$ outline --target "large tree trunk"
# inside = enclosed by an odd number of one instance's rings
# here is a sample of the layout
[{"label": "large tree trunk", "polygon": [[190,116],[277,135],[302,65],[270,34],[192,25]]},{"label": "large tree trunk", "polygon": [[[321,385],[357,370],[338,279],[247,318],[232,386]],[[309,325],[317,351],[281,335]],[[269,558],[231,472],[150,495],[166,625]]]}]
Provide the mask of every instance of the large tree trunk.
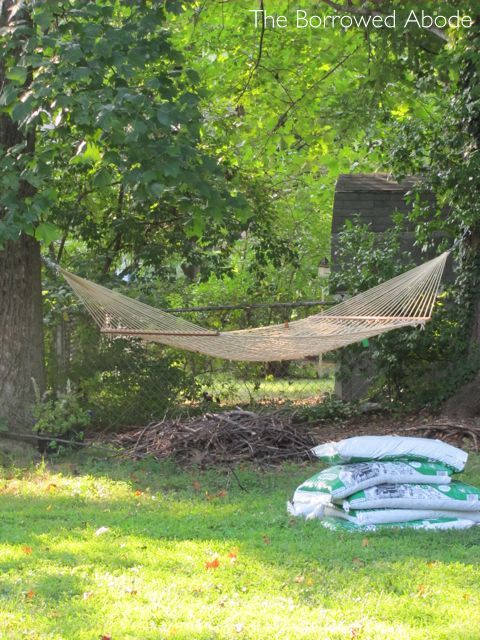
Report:
[{"label": "large tree trunk", "polygon": [[41,283],[40,277],[41,269],[39,244],[32,238],[23,235],[17,242],[8,243],[4,250],[0,252],[0,421],[5,422],[10,430],[21,431],[32,427],[31,408],[34,401],[32,378],[36,381],[40,390],[44,388]]},{"label": "large tree trunk", "polygon": [[464,419],[474,418],[480,414],[480,373],[473,380],[460,388],[445,404],[442,412],[449,417]]},{"label": "large tree trunk", "polygon": [[[31,412],[34,396],[33,378],[42,392],[44,387],[43,343],[40,248],[38,242],[30,237],[22,234],[17,241],[7,243],[0,251],[0,421],[13,431],[20,431],[32,427]],[[5,112],[0,117],[0,148],[5,150],[23,141],[27,141],[27,150],[33,152],[34,148],[34,131],[24,134]],[[11,10],[15,2],[8,0],[0,3],[0,26],[5,26],[8,22]],[[32,186],[21,181],[19,189],[20,198],[32,195],[33,191]],[[0,85],[3,89],[8,82],[5,74],[4,62],[0,59]],[[6,213],[0,210],[0,218]]]}]

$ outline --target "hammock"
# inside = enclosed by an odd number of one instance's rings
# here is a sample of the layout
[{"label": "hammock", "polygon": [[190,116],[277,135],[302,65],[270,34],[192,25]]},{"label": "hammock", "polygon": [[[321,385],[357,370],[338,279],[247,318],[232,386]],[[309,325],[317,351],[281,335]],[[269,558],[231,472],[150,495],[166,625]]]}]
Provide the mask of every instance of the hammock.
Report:
[{"label": "hammock", "polygon": [[209,330],[89,281],[60,268],[61,273],[97,323],[102,333],[111,336],[128,336],[225,359],[244,361],[270,361],[299,359],[324,353],[398,328],[423,325],[430,319],[448,253],[446,252],[436,258],[338,304],[321,313],[296,321],[251,329],[219,332]]}]

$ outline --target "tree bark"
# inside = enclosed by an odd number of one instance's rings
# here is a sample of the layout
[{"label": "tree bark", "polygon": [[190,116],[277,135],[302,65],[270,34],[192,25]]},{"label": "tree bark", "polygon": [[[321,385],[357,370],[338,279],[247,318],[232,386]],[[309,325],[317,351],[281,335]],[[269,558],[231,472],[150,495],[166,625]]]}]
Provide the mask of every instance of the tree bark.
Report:
[{"label": "tree bark", "polygon": [[470,382],[462,386],[444,405],[442,413],[445,415],[453,418],[468,419],[474,418],[480,414],[480,396],[479,392],[480,386],[480,374],[476,374],[478,375]]},{"label": "tree bark", "polygon": [[41,286],[41,269],[39,244],[33,238],[23,235],[18,241],[9,243],[0,254],[0,419],[11,431],[22,431],[32,427],[31,410],[34,399],[33,377],[42,392],[44,387],[42,311]]},{"label": "tree bark", "polygon": [[[35,398],[32,377],[36,382],[39,389],[43,392],[44,382],[42,308],[40,247],[38,242],[31,237],[21,234],[16,242],[9,241],[0,250],[0,421],[12,431],[23,431],[32,427],[31,409]],[[27,142],[27,151],[34,151],[34,132],[23,133],[5,112],[0,117],[0,148],[5,153],[10,147],[23,141]],[[0,3],[0,25],[4,26],[8,22],[13,2],[8,0]],[[19,196],[24,197],[32,194],[33,190],[30,184],[20,183]],[[8,82],[5,76],[4,60],[0,60],[0,86],[4,87]],[[0,210],[0,220],[6,212]]]}]

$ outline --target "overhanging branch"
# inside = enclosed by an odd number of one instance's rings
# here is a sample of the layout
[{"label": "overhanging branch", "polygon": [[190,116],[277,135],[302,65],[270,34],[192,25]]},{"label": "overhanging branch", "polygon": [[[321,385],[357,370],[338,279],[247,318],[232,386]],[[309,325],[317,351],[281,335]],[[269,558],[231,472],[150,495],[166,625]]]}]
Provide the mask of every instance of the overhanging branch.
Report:
[{"label": "overhanging branch", "polygon": [[258,51],[256,61],[251,69],[245,85],[239,94],[237,100],[237,104],[249,88],[252,79],[255,72],[259,66],[261,61],[263,50],[263,44],[265,32],[265,22],[263,18],[265,10],[264,7],[264,1],[260,0],[260,10],[262,13],[261,28]]}]

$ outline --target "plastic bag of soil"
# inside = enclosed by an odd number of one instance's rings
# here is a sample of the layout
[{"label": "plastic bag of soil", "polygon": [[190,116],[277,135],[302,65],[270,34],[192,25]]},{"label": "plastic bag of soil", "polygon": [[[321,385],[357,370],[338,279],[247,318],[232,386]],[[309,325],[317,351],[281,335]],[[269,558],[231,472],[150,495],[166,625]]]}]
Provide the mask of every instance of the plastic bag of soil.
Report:
[{"label": "plastic bag of soil", "polygon": [[475,525],[474,521],[457,518],[447,518],[427,519],[403,522],[384,524],[357,525],[353,523],[335,518],[328,517],[322,520],[322,524],[328,529],[334,531],[361,532],[373,532],[385,529],[413,529],[438,530],[467,529]]},{"label": "plastic bag of soil", "polygon": [[430,484],[382,484],[358,492],[344,499],[342,504],[344,511],[367,509],[389,508],[396,509],[448,509],[458,511],[480,511],[480,489],[458,481],[452,481],[451,483],[434,485]]},{"label": "plastic bag of soil", "polygon": [[480,523],[480,512],[463,512],[445,509],[377,509],[353,510],[346,512],[336,505],[331,504],[329,505],[323,505],[323,509],[317,509],[316,517],[320,519],[330,517],[338,518],[360,526],[374,524],[388,524],[429,519],[448,518],[465,519],[476,523]]},{"label": "plastic bag of soil", "polygon": [[451,469],[440,463],[410,461],[400,462],[379,462],[375,461],[332,466],[318,473],[304,481],[297,489],[296,494],[306,493],[310,497],[317,493],[330,495],[332,499],[341,499],[359,491],[383,483],[393,484],[410,483],[448,484],[450,480]]},{"label": "plastic bag of soil", "polygon": [[319,445],[311,450],[315,456],[329,463],[347,463],[362,462],[374,460],[391,461],[396,460],[440,462],[455,471],[463,471],[469,454],[460,449],[439,440],[423,438],[396,436],[359,436],[339,441]]}]

